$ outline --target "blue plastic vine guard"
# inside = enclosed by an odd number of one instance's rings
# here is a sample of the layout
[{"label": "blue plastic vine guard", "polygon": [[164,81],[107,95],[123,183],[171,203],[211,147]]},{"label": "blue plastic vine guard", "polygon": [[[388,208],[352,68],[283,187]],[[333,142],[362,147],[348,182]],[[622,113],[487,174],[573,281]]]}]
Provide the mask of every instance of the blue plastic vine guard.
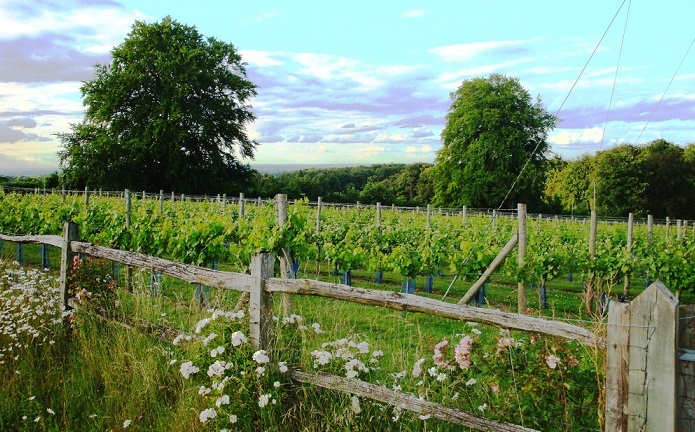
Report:
[{"label": "blue plastic vine guard", "polygon": [[546,289],[544,285],[540,285],[539,288],[539,295],[540,305],[542,309],[548,309],[549,307],[548,303],[547,302],[547,294]]},{"label": "blue plastic vine guard", "polygon": [[414,279],[408,279],[402,283],[402,291],[403,293],[414,294],[415,292],[416,284]]},{"label": "blue plastic vine guard", "polygon": [[343,272],[342,277],[342,283],[345,285],[352,286],[352,282],[351,271],[346,271],[348,272]]},{"label": "blue plastic vine guard", "polygon": [[433,287],[433,275],[428,275],[426,279],[425,292],[426,293],[432,293]]},{"label": "blue plastic vine guard", "polygon": [[24,244],[20,243],[18,243],[16,248],[17,252],[17,262],[21,265],[23,265],[25,261],[24,256]]},{"label": "blue plastic vine guard", "polygon": [[48,248],[45,244],[41,244],[40,246],[41,264],[41,268],[44,269],[50,269],[49,253]]},{"label": "blue plastic vine guard", "polygon": [[383,271],[379,270],[377,270],[375,274],[375,283],[379,283],[379,284],[383,282]]}]

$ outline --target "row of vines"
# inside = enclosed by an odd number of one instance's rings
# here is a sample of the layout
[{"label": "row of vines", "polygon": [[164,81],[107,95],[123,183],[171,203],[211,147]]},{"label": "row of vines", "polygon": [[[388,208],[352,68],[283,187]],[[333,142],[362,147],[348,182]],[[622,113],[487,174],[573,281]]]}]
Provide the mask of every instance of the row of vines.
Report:
[{"label": "row of vines", "polygon": [[[357,267],[375,272],[391,271],[405,280],[445,272],[461,272],[462,278],[475,278],[487,267],[517,227],[517,220],[509,217],[499,217],[493,222],[490,217],[469,216],[464,224],[460,217],[433,214],[427,226],[425,213],[399,210],[384,210],[378,227],[374,208],[321,208],[320,227],[317,231],[317,208],[301,201],[289,206],[287,222],[280,229],[273,204],[248,205],[242,217],[237,206],[220,204],[214,200],[201,202],[165,202],[163,206],[156,200],[135,200],[130,213],[131,228],[126,228],[126,207],[123,199],[115,197],[92,197],[88,206],[77,196],[48,195],[0,193],[0,232],[10,235],[60,235],[65,221],[73,220],[79,224],[82,240],[110,247],[163,257],[191,264],[206,265],[214,261],[230,263],[241,271],[247,271],[252,253],[262,249],[279,253],[289,247],[291,263],[328,262],[337,272],[348,273]],[[627,228],[625,224],[599,224],[594,260],[589,257],[589,224],[584,221],[528,220],[528,247],[524,266],[519,268],[515,260],[509,259],[499,272],[517,282],[544,284],[560,275],[577,274],[609,286],[626,276],[659,279],[674,291],[695,291],[695,237],[687,233],[678,239],[663,226],[656,226],[650,241],[645,225],[636,225],[631,251],[626,250]]]}]

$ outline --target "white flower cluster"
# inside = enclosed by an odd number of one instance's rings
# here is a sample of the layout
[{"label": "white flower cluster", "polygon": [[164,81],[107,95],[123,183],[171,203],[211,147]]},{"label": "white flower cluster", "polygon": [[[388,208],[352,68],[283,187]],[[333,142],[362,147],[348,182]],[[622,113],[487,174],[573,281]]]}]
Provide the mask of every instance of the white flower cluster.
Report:
[{"label": "white flower cluster", "polygon": [[0,260],[0,336],[8,338],[0,348],[0,365],[5,363],[4,357],[17,359],[28,341],[51,344],[55,343],[52,333],[59,328],[55,325],[62,322],[62,316],[59,312],[59,294],[58,281],[46,273],[38,270],[24,270],[16,263],[12,263]]}]

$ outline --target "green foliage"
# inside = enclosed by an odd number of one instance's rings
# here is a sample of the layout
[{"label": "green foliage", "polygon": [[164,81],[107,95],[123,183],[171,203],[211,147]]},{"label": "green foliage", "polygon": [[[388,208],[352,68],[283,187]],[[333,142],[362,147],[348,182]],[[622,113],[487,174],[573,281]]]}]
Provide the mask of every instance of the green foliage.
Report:
[{"label": "green foliage", "polygon": [[490,208],[498,206],[530,157],[529,163],[508,199],[512,202],[523,202],[533,205],[538,204],[544,178],[545,155],[548,145],[546,141],[547,132],[555,126],[556,118],[547,112],[538,99],[534,104],[529,94],[516,79],[493,73],[487,78],[478,78],[467,80],[451,95],[452,102],[442,134],[443,146],[437,155],[433,176],[434,184],[434,204],[441,206],[465,206]]},{"label": "green foliage", "polygon": [[549,173],[544,192],[547,202],[557,202],[565,213],[588,214],[593,207],[594,191],[595,185],[596,209],[601,215],[612,216],[627,216],[630,212],[637,216],[651,215],[658,218],[667,217],[689,219],[695,217],[695,159],[692,144],[685,149],[661,139],[639,146],[623,144],[600,152],[593,156],[585,155],[574,161],[557,165]]},{"label": "green foliage", "polygon": [[114,189],[173,190],[189,193],[217,192],[242,183],[248,178],[248,168],[240,164],[234,150],[242,157],[252,157],[257,143],[249,138],[245,129],[246,124],[254,120],[248,101],[256,95],[256,86],[246,79],[244,64],[234,45],[201,35],[195,27],[185,26],[168,17],[151,25],[137,21],[125,41],[111,51],[112,64],[97,64],[94,78],[81,87],[86,111],[83,122],[72,126],[71,132],[60,135],[65,150],[59,152],[66,185],[82,187],[88,185]]}]

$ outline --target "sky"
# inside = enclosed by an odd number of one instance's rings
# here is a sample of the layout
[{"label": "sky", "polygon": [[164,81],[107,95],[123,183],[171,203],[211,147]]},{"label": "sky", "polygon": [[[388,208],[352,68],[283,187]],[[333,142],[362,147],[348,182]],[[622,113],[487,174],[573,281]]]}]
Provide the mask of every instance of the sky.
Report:
[{"label": "sky", "polygon": [[[355,164],[433,162],[441,143],[440,136],[451,101],[450,94],[466,80],[498,73],[518,78],[522,86],[562,120],[549,134],[550,152],[569,160],[623,143],[642,144],[661,137],[679,145],[695,143],[695,47],[685,56],[694,39],[695,2],[691,0],[587,0],[571,2],[552,0],[329,1],[279,0],[236,1],[230,0],[183,2],[168,0],[0,0],[0,174],[42,174],[57,170],[60,142],[56,136],[84,118],[80,86],[93,77],[95,63],[109,64],[111,49],[123,42],[135,21],[156,22],[167,16],[235,46],[247,64],[247,77],[259,87],[257,97],[250,102],[257,121],[247,126],[248,134],[258,142],[254,160],[241,160],[252,164]],[[605,31],[605,36],[571,93],[571,89]]]}]

